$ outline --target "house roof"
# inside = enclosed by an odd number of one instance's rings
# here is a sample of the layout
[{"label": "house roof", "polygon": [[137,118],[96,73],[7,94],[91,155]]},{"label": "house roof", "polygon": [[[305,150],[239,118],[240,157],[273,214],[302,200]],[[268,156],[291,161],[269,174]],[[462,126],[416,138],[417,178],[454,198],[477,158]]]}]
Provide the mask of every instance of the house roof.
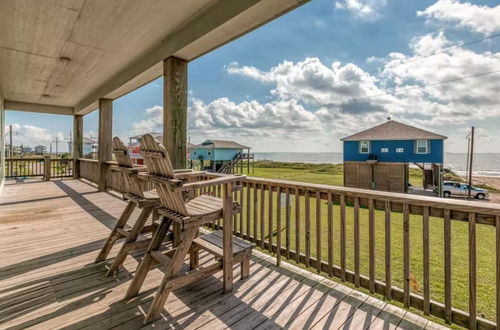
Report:
[{"label": "house roof", "polygon": [[382,124],[344,138],[340,141],[350,141],[373,140],[405,140],[428,139],[428,140],[435,139],[443,140],[448,138],[445,136],[438,134],[392,120]]},{"label": "house roof", "polygon": [[86,144],[97,144],[98,142],[94,139],[87,137],[83,137],[83,143]]},{"label": "house roof", "polygon": [[234,141],[220,140],[206,140],[206,141],[198,145],[194,145],[193,148],[210,148],[229,149],[249,149],[250,147],[240,144]]},{"label": "house roof", "polygon": [[130,139],[135,139],[140,140],[144,135],[148,134],[152,136],[157,140],[161,141],[163,136],[163,133],[155,132],[148,132],[150,133],[146,133],[130,137]]}]

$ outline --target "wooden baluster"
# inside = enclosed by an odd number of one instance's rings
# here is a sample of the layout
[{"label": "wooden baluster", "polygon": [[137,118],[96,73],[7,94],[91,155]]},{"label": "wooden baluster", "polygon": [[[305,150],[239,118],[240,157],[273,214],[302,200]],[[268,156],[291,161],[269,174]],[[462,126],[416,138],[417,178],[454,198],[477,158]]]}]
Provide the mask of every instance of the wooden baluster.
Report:
[{"label": "wooden baluster", "polygon": [[341,263],[341,280],[346,282],[346,204],[345,195],[340,195],[340,241]]},{"label": "wooden baluster", "polygon": [[290,260],[290,250],[291,236],[290,238],[291,231],[290,206],[290,189],[286,187],[286,209],[285,213],[286,223],[286,229],[285,227],[286,233],[286,258]]},{"label": "wooden baluster", "polygon": [[247,183],[246,190],[246,239],[250,241],[251,233],[251,211],[250,213],[251,207],[251,183]]},{"label": "wooden baluster", "polygon": [[277,188],[276,205],[277,213],[276,211],[277,230],[276,228],[277,236],[277,247],[276,251],[277,265],[279,266],[281,262],[281,189],[282,189],[279,185]]},{"label": "wooden baluster", "polygon": [[403,205],[403,253],[404,275],[404,293],[403,302],[405,307],[408,308],[410,305],[410,243],[409,239],[410,235],[409,230],[409,205],[405,203]]},{"label": "wooden baluster", "polygon": [[242,208],[241,213],[240,211],[238,215],[239,217],[239,230],[238,235],[239,233],[240,237],[243,237],[243,227],[244,229],[243,222],[244,221],[243,214],[244,214],[243,209],[244,194],[245,188],[242,181],[238,183],[242,185],[241,191],[239,193],[239,203]]},{"label": "wooden baluster", "polygon": [[295,188],[295,241],[296,253],[295,260],[298,264],[300,261],[300,192],[299,188]]},{"label": "wooden baluster", "polygon": [[333,276],[333,244],[334,246],[333,237],[333,232],[334,234],[333,225],[333,204],[332,195],[329,191],[328,196],[327,214],[328,222],[328,272],[329,276]]},{"label": "wooden baluster", "polygon": [[496,216],[495,220],[496,232],[496,323],[499,324],[500,322],[500,216]]},{"label": "wooden baluster", "polygon": [[388,300],[392,299],[392,285],[391,262],[391,201],[385,201],[385,284],[386,286],[385,295]]},{"label": "wooden baluster", "polygon": [[423,294],[424,300],[423,309],[425,314],[428,315],[430,314],[430,281],[429,258],[429,207],[423,207]]},{"label": "wooden baluster", "polygon": [[445,316],[444,316],[446,323],[451,324],[452,316],[451,295],[452,291],[451,282],[451,227],[450,210],[445,208],[444,213],[444,277],[444,289],[445,295],[444,299],[445,305]]},{"label": "wooden baluster", "polygon": [[310,254],[311,250],[310,237],[310,202],[309,191],[305,190],[307,191],[304,191],[305,199],[305,263],[306,267],[310,267]]},{"label": "wooden baluster", "polygon": [[[237,222],[238,213],[234,213],[233,216],[232,229],[233,227],[233,235],[237,235],[238,229],[238,220]],[[233,201],[238,201],[238,191],[233,191],[232,194]]]},{"label": "wooden baluster", "polygon": [[321,271],[321,259],[322,261],[321,252],[321,195],[320,191],[316,191],[316,248],[317,272],[320,273]]},{"label": "wooden baluster", "polygon": [[258,185],[256,182],[253,186],[253,242],[257,242],[258,232]]},{"label": "wooden baluster", "polygon": [[358,287],[360,286],[360,240],[359,217],[359,199],[356,195],[354,198],[354,260],[355,282],[355,286]]},{"label": "wooden baluster", "polygon": [[375,252],[375,222],[374,203],[374,199],[369,199],[369,289],[371,294],[375,293]]},{"label": "wooden baluster", "polygon": [[263,250],[265,247],[265,197],[265,185],[261,183],[260,200],[260,246]]},{"label": "wooden baluster", "polygon": [[477,312],[476,308],[477,304],[476,299],[476,289],[477,285],[476,266],[476,213],[469,213],[469,218],[468,220],[469,224],[468,229],[469,227],[469,329],[477,329],[477,324],[476,320],[477,318]]},{"label": "wooden baluster", "polygon": [[268,199],[268,241],[269,245],[268,249],[272,254],[273,252],[273,242],[274,226],[273,219],[274,215],[273,204],[273,188],[270,184],[269,186]]}]

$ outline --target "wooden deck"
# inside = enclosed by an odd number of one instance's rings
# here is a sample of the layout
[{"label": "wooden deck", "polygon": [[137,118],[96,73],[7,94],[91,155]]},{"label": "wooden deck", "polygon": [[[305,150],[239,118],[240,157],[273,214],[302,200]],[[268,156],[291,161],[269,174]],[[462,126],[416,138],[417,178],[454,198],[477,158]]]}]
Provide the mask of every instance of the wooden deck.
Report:
[{"label": "wooden deck", "polygon": [[[13,184],[7,183],[0,198],[0,328],[78,329],[83,328],[105,329],[109,328],[138,329],[142,327],[143,316],[162,277],[161,269],[156,269],[150,273],[139,297],[129,301],[122,300],[138,263],[140,253],[126,259],[124,269],[116,277],[104,278],[105,266],[92,263],[125,203],[112,194],[97,192],[96,188],[80,181],[65,180],[60,181]],[[163,319],[149,326],[156,329],[171,328],[250,329],[287,328],[300,329],[304,328],[325,329],[349,328],[356,329],[367,328],[380,329],[401,328],[408,329],[429,328],[436,329],[440,326],[405,310],[314,274],[285,263],[280,267],[273,265],[274,259],[256,251],[252,258],[250,279],[236,281],[233,293],[222,294],[221,273],[181,289],[170,295],[163,312]],[[203,255],[200,263],[207,262],[208,255]],[[116,248],[111,253],[111,259],[117,252]],[[236,267],[235,278],[240,273]]]}]

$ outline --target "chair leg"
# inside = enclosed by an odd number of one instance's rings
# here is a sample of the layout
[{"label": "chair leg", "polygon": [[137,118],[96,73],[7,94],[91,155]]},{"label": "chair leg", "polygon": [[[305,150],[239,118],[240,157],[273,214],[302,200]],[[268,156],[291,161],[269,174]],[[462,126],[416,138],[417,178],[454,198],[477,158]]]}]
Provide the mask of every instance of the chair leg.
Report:
[{"label": "chair leg", "polygon": [[249,270],[250,266],[249,265],[249,261],[250,259],[248,255],[244,255],[242,258],[241,263],[241,279],[244,279],[248,277],[250,272]]},{"label": "chair leg", "polygon": [[154,234],[151,243],[148,248],[146,254],[140,263],[129,287],[126,293],[125,298],[126,299],[136,296],[139,292],[141,287],[154,261],[150,254],[151,251],[159,249],[162,243],[164,238],[168,231],[171,225],[172,221],[166,218],[163,218],[158,228]]},{"label": "chair leg", "polygon": [[193,227],[183,231],[180,236],[180,242],[165,271],[164,277],[159,287],[144,321],[144,324],[147,324],[158,319],[164,306],[169,294],[172,290],[170,286],[169,287],[170,278],[176,275],[180,270],[194,238],[199,228]]},{"label": "chair leg", "polygon": [[117,223],[114,228],[109,235],[107,240],[94,262],[99,263],[105,260],[107,257],[115,242],[120,238],[120,234],[116,231],[119,228],[124,228],[126,224],[134,210],[136,206],[135,202],[129,201],[125,209],[122,213]]},{"label": "chair leg", "polygon": [[136,241],[144,226],[148,218],[152,211],[152,207],[144,207],[141,213],[134,225],[130,231],[126,240],[122,246],[114,261],[107,272],[106,276],[110,276],[114,274],[124,262],[129,252],[128,253],[127,245]]}]

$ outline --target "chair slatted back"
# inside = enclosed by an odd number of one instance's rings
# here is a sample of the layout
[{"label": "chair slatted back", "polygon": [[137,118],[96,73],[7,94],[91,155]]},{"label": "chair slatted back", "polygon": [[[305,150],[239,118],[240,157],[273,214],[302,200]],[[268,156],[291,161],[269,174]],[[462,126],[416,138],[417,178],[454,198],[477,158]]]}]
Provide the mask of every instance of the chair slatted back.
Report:
[{"label": "chair slatted back", "polygon": [[[148,169],[149,174],[167,179],[174,179],[174,170],[167,151],[163,145],[159,143],[150,135],[146,133],[141,140],[141,155],[143,156],[145,164]],[[188,215],[184,200],[181,191],[171,191],[171,187],[166,183],[155,182],[155,186],[160,199],[160,202],[163,207],[183,215]]]},{"label": "chair slatted back", "polygon": [[[113,153],[117,162],[119,167],[124,168],[133,168],[134,166],[130,158],[128,149],[124,143],[117,137],[113,137],[112,143]],[[144,198],[144,194],[139,181],[136,174],[133,174],[122,171],[122,175],[125,185],[126,192],[132,194],[141,198]]]}]

